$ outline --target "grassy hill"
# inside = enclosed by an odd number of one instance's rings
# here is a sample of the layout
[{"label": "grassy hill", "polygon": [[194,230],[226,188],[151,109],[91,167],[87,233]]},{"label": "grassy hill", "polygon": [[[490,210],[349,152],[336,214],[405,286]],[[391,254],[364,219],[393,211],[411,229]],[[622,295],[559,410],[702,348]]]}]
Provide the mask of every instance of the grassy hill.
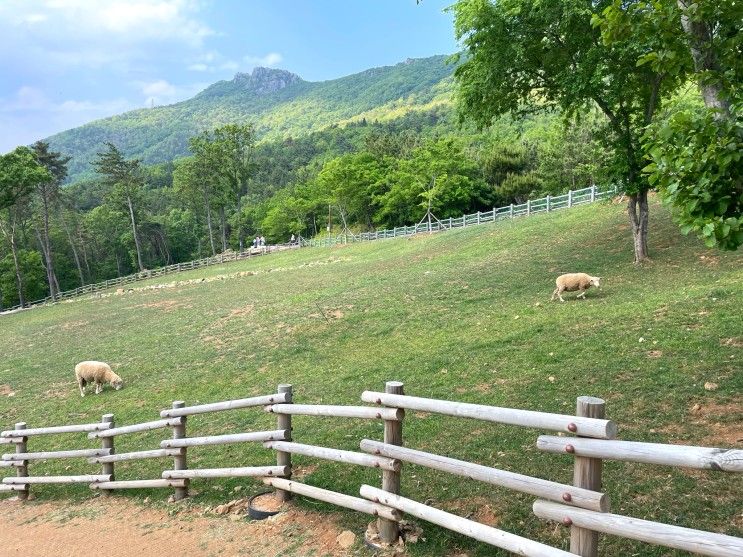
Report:
[{"label": "grassy hill", "polygon": [[[297,402],[355,404],[364,389],[381,389],[385,380],[403,380],[407,394],[572,414],[577,395],[605,397],[608,415],[619,424],[621,439],[740,447],[743,395],[741,310],[743,299],[743,254],[708,251],[694,239],[680,236],[665,209],[654,202],[650,242],[653,261],[642,269],[632,265],[631,241],[624,206],[608,204],[410,239],[382,241],[333,249],[307,249],[185,274],[176,278],[207,280],[149,289],[62,304],[0,318],[0,388],[14,390],[15,397],[0,396],[0,423],[7,427],[22,419],[32,426],[99,420],[102,413],[113,412],[121,425],[155,418],[176,398],[191,404],[268,393],[280,382],[294,383]],[[739,476],[608,462],[604,477],[613,512],[743,536]],[[572,477],[572,458],[537,453],[535,431],[410,412],[404,427],[405,445],[568,483]],[[563,548],[568,542],[568,530],[536,520],[531,514],[532,498],[411,466],[403,474],[403,493],[411,497]],[[354,450],[360,438],[382,439],[382,424],[296,417],[294,440]],[[84,359],[108,360],[125,379],[126,388],[81,399],[74,384],[73,364]],[[361,483],[379,484],[378,472],[296,458],[298,465],[320,464],[303,481],[353,494]],[[191,467],[268,464],[274,455],[258,447],[236,445],[188,450]],[[275,419],[257,410],[229,412],[189,419],[190,436],[269,427]],[[423,524],[426,541],[409,547],[410,555],[501,555],[486,546]],[[604,277],[603,290],[590,290],[585,301],[548,302],[557,273],[581,270]],[[227,500],[236,484],[259,490],[251,481],[193,482],[195,505]],[[681,555],[642,544],[604,537],[605,555]],[[117,479],[159,477],[164,462],[146,461],[117,467]],[[117,451],[155,448],[163,432],[117,438]],[[92,497],[87,487],[35,487],[38,499]],[[90,472],[91,466],[72,461],[34,464],[32,474]],[[349,513],[341,516],[347,528],[362,531],[368,518]],[[58,439],[30,440],[30,449],[72,447]],[[164,501],[166,493],[142,492],[131,496]],[[705,382],[718,384],[717,390],[705,390]],[[297,503],[318,509],[313,501]]]},{"label": "grassy hill", "polygon": [[188,139],[202,131],[230,123],[254,123],[260,137],[268,140],[302,136],[340,122],[350,121],[368,115],[383,119],[394,113],[395,117],[435,102],[449,102],[451,90],[451,77],[454,67],[446,63],[446,55],[420,59],[410,59],[397,65],[369,69],[356,74],[322,82],[308,82],[284,70],[257,68],[250,74],[237,74],[233,80],[217,82],[192,98],[176,104],[132,111],[90,123],[52,136],[48,140],[53,148],[71,156],[70,177],[73,181],[82,174],[90,172],[89,164],[105,141],[115,142],[127,156],[139,158],[148,164],[166,162],[187,154]]}]

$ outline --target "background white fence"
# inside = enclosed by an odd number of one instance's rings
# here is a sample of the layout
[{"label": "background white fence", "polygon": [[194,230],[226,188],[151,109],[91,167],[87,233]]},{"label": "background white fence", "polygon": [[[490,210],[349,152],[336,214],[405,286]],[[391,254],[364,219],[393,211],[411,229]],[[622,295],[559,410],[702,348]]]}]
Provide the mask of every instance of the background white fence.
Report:
[{"label": "background white fence", "polygon": [[[272,245],[259,248],[251,248],[238,252],[231,251],[214,256],[170,265],[129,275],[82,286],[58,294],[55,301],[51,296],[28,303],[23,307],[28,308],[120,287],[136,282],[162,276],[207,266],[245,259],[252,257],[300,247],[330,247],[336,245],[409,236],[422,233],[435,232],[490,223],[499,220],[521,217],[563,209],[590,203],[609,198],[617,194],[618,190],[616,186],[603,189],[595,186],[577,190],[571,190],[566,194],[529,200],[525,203],[507,206],[438,221],[434,219],[411,226],[405,226],[356,234],[349,233],[318,239],[307,239],[300,237],[298,243]],[[20,305],[12,306],[8,311],[20,309]]]}]

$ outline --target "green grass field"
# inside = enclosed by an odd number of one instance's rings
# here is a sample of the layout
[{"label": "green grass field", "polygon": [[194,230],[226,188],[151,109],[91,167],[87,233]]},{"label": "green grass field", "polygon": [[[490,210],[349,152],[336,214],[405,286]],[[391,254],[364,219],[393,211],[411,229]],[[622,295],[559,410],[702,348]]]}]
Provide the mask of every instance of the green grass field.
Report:
[{"label": "green grass field", "polygon": [[[607,415],[619,424],[621,439],[741,448],[743,424],[743,254],[709,251],[694,239],[681,236],[664,208],[655,202],[651,208],[650,250],[653,261],[642,268],[634,267],[625,206],[606,204],[440,234],[327,249],[304,249],[153,280],[150,285],[204,277],[204,282],[140,290],[125,294],[75,301],[0,317],[0,388],[15,391],[14,397],[0,396],[0,426],[26,420],[28,427],[94,421],[111,411],[120,425],[159,418],[157,412],[178,398],[193,404],[271,393],[278,383],[293,383],[296,402],[358,404],[361,390],[383,390],[384,380],[403,380],[407,394],[571,414],[578,395],[594,395],[607,400]],[[700,472],[614,462],[605,465],[605,487],[616,513],[743,536],[743,480],[739,475]],[[537,431],[410,412],[404,426],[405,445],[567,483],[572,479],[572,457],[538,453],[535,446]],[[559,547],[568,547],[568,529],[538,521],[531,513],[532,497],[405,465],[402,494]],[[382,424],[339,419],[294,417],[294,440],[354,450],[361,438],[382,439]],[[307,483],[357,495],[360,483],[379,485],[379,472],[296,457],[294,462],[308,469]],[[256,408],[189,418],[189,436],[272,428],[276,419]],[[271,464],[273,455],[261,447],[241,445],[189,449],[191,468]],[[74,364],[87,358],[108,361],[125,380],[125,389],[80,398],[74,379]],[[410,555],[494,555],[493,549],[423,523],[425,540],[409,547]],[[583,271],[603,277],[603,289],[589,291],[585,301],[549,302],[557,273]],[[211,505],[230,498],[229,490],[238,484],[256,492],[261,486],[246,480],[193,481],[193,504]],[[605,536],[605,555],[681,555],[659,548]],[[117,465],[117,479],[158,478],[168,462],[153,460]],[[70,460],[32,464],[32,474],[94,472],[97,467]],[[117,437],[117,452],[155,447],[168,431]],[[97,446],[76,437],[31,438],[29,450]],[[32,488],[38,499],[92,497],[86,486]],[[362,531],[369,518],[349,513],[341,516],[348,529]],[[169,491],[129,493],[163,502]],[[313,501],[300,501],[309,508],[328,508]],[[705,382],[717,383],[717,390],[704,390]]]}]

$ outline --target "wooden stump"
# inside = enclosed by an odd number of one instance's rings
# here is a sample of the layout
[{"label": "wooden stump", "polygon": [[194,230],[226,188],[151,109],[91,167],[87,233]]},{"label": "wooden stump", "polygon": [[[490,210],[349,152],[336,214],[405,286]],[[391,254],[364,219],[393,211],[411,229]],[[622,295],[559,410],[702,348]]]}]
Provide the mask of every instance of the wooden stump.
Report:
[{"label": "wooden stump", "polygon": [[[396,543],[399,536],[399,526],[397,522],[383,518],[379,518],[377,526],[380,538],[384,543]],[[384,442],[393,445],[402,446],[402,420],[384,420]],[[401,488],[401,471],[382,470],[382,490],[399,496]],[[385,393],[403,395],[404,386],[403,383],[395,381],[386,382],[385,389]]]}]

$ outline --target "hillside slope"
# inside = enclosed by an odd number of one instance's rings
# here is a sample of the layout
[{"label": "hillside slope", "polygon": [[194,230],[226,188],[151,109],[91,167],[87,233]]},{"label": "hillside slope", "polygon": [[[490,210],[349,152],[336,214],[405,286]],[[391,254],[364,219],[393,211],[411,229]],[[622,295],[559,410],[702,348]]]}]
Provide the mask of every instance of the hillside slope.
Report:
[{"label": "hillside slope", "polygon": [[139,158],[149,164],[169,161],[187,153],[188,139],[201,131],[229,123],[254,123],[261,138],[272,139],[303,135],[374,110],[387,112],[389,105],[396,102],[412,107],[449,99],[453,66],[446,63],[447,56],[435,56],[423,59],[410,59],[393,66],[379,67],[341,78],[322,82],[308,82],[285,70],[257,68],[250,74],[237,74],[233,80],[217,82],[192,98],[176,104],[132,111],[97,121],[54,135],[48,139],[53,148],[71,156],[70,177],[74,179],[82,173],[89,172],[89,163],[105,141],[115,142],[128,156]]},{"label": "hillside slope", "polygon": [[[740,311],[743,301],[743,254],[708,251],[694,239],[680,236],[665,209],[654,202],[650,246],[653,261],[642,269],[632,265],[631,238],[623,205],[606,204],[410,239],[381,241],[333,249],[309,249],[184,274],[176,278],[209,280],[61,304],[0,318],[0,388],[16,395],[0,397],[0,424],[5,428],[22,419],[31,426],[99,420],[102,413],[113,412],[120,425],[152,419],[175,398],[194,403],[263,394],[279,383],[294,383],[297,402],[357,404],[362,389],[381,389],[385,380],[403,380],[408,394],[572,414],[577,395],[605,397],[608,415],[620,425],[620,438],[740,448],[743,393]],[[703,473],[610,462],[604,472],[614,512],[741,536],[740,479],[732,474]],[[405,425],[405,445],[563,482],[572,481],[572,458],[536,454],[536,432],[410,412]],[[405,495],[565,548],[567,530],[537,521],[531,514],[532,498],[413,467],[404,474]],[[357,450],[359,438],[381,438],[381,424],[296,417],[294,438],[314,444]],[[127,382],[124,390],[80,398],[74,383],[73,364],[86,358],[110,361]],[[465,550],[470,556],[501,555],[484,546],[424,524],[426,540],[408,548],[411,555],[445,556]],[[305,478],[308,483],[356,494],[360,483],[379,484],[376,472],[323,462]],[[220,414],[189,422],[190,436],[271,427],[275,419],[257,411]],[[548,302],[556,274],[582,270],[603,277],[603,290],[590,290],[585,301]],[[226,446],[188,453],[191,466],[212,467],[238,461],[264,465],[273,457],[259,447]],[[215,480],[210,484],[195,482],[195,505],[227,500],[236,484],[259,490],[255,482]],[[677,555],[681,554],[605,536],[603,550],[605,555]],[[163,463],[148,461],[117,469],[117,479],[159,476]],[[117,440],[117,451],[157,447],[161,432]],[[82,462],[35,463],[33,473],[72,473],[91,469]],[[36,497],[91,497],[86,487],[39,487]],[[362,532],[367,518],[346,513],[342,519],[347,528]],[[316,464],[310,459],[296,458],[300,465]],[[705,382],[718,384],[716,390],[705,390]],[[162,500],[164,493],[141,493]]]}]

